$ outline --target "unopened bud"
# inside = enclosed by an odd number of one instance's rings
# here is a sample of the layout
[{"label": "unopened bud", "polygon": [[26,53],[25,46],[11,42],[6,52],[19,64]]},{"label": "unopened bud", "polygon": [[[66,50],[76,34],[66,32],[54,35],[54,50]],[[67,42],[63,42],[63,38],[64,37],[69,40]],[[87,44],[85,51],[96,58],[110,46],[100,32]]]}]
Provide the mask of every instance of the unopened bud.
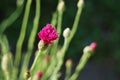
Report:
[{"label": "unopened bud", "polygon": [[88,46],[86,46],[83,50],[84,53],[93,53],[97,45],[95,42],[93,42]]},{"label": "unopened bud", "polygon": [[33,80],[40,80],[41,76],[42,78],[43,72],[42,71],[38,71],[37,73],[33,78]]},{"label": "unopened bud", "polygon": [[66,62],[66,67],[71,67],[72,65],[72,60],[70,59],[69,58]]},{"label": "unopened bud", "polygon": [[30,72],[28,71],[26,71],[24,75],[27,80],[30,76]]},{"label": "unopened bud", "polygon": [[38,77],[42,77],[43,73],[42,71],[38,71],[37,74]]},{"label": "unopened bud", "polygon": [[70,35],[70,28],[66,28],[63,32],[63,34],[64,38],[68,38]]},{"label": "unopened bud", "polygon": [[86,46],[83,50],[84,53],[92,53],[93,52],[91,48],[89,47],[91,46]]},{"label": "unopened bud", "polygon": [[9,54],[4,54],[2,58],[1,67],[3,71],[7,72],[11,72],[12,68],[13,68],[12,55],[11,53],[7,53]]},{"label": "unopened bud", "polygon": [[79,7],[83,6],[84,1],[83,0],[79,0],[77,4],[77,7]]},{"label": "unopened bud", "polygon": [[57,10],[61,12],[64,8],[64,4],[65,6],[64,1],[61,1],[58,5],[57,9],[59,9]]},{"label": "unopened bud", "polygon": [[96,42],[92,42],[90,45],[90,46],[94,52],[94,50],[95,50],[97,45]]}]

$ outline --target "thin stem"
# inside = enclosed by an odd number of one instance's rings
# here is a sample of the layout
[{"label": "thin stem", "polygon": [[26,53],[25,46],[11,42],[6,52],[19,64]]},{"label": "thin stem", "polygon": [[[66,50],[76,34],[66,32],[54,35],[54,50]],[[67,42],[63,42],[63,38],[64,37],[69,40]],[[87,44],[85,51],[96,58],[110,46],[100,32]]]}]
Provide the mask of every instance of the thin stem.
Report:
[{"label": "thin stem", "polygon": [[1,40],[0,38],[1,49],[2,47],[1,52],[3,54],[4,54],[8,53],[10,50],[8,40],[6,36],[7,35],[4,35],[0,36]]},{"label": "thin stem", "polygon": [[68,42],[66,38],[63,46],[63,47],[60,52],[62,53],[60,53],[61,55],[60,54],[59,59],[57,63],[57,65],[50,79],[51,80],[52,80],[56,77],[57,73],[60,69],[63,63],[63,60],[65,59],[63,59],[66,51],[68,47]]},{"label": "thin stem", "polygon": [[77,29],[80,18],[80,16],[82,11],[83,5],[82,3],[80,7],[78,7],[78,8],[75,19],[73,25],[70,35],[69,39],[70,43],[72,39],[75,34],[75,33]]},{"label": "thin stem", "polygon": [[[52,80],[56,77],[55,76],[59,70],[63,63],[63,60],[65,53],[66,52],[73,37],[74,36],[77,29],[77,28],[79,21],[82,9],[83,5],[80,6],[82,7],[78,7],[78,8],[75,19],[72,29],[71,34],[68,38],[69,39],[65,39],[65,43],[64,44],[61,52],[62,54],[61,58],[58,62],[58,64],[55,70],[52,75],[51,80]],[[59,28],[58,26],[58,30],[59,32]],[[59,19],[58,18],[58,20],[59,20]]]},{"label": "thin stem", "polygon": [[66,73],[65,80],[68,80],[71,74],[71,67],[66,67]]},{"label": "thin stem", "polygon": [[57,22],[57,12],[54,12],[52,16],[51,24],[54,26],[56,26]]},{"label": "thin stem", "polygon": [[36,56],[34,61],[31,67],[30,71],[32,74],[32,72],[36,65],[37,61],[40,57],[41,53],[41,50],[39,50],[39,52]]},{"label": "thin stem", "polygon": [[[57,27],[57,32],[59,33],[59,37],[61,34],[61,30],[62,22],[63,10],[59,11],[58,10],[58,14]],[[57,51],[59,39],[57,39],[54,44],[51,51],[51,56],[55,59],[56,59],[56,55],[55,54]],[[57,72],[58,70],[59,72],[59,67],[57,67],[53,74],[51,78],[51,80],[53,79]],[[62,1],[59,1],[58,4],[59,6],[59,3]],[[61,61],[59,64],[61,65]],[[52,61],[53,60],[49,61],[52,62]],[[56,61],[55,62],[56,64]]]},{"label": "thin stem", "polygon": [[[57,27],[57,31],[59,35],[60,38],[61,32],[62,21],[63,11],[63,10],[59,11],[58,10],[58,14]],[[55,42],[53,47],[51,51],[51,53],[54,57],[54,55],[57,51],[57,46],[59,41],[59,37]],[[59,5],[59,4],[61,1],[57,4]]]},{"label": "thin stem", "polygon": [[74,74],[70,77],[71,78],[67,80],[76,80],[79,74],[79,73],[84,67],[91,55],[89,54],[91,53],[84,53],[82,57],[79,62],[78,66],[76,68]]},{"label": "thin stem", "polygon": [[34,20],[33,28],[28,42],[28,49],[27,53],[29,54],[28,57],[27,61],[29,61],[29,60],[31,56],[32,51],[34,46],[35,39],[38,27],[38,25],[40,17],[40,0],[36,0],[36,14]]},{"label": "thin stem", "polygon": [[33,0],[28,0],[26,5],[25,12],[23,20],[22,27],[21,29],[19,38],[17,42],[16,49],[15,63],[14,63],[16,67],[18,67],[20,62],[21,57],[21,53],[23,41],[25,37],[26,28],[27,26],[28,18],[29,14],[32,1]]},{"label": "thin stem", "polygon": [[3,33],[7,27],[9,27],[12,23],[16,21],[16,20],[20,15],[23,9],[24,2],[23,0],[23,4],[20,5],[22,6],[17,7],[15,11],[6,19],[1,22],[0,27],[0,35],[3,34]]},{"label": "thin stem", "polygon": [[6,71],[5,74],[6,80],[10,80],[10,73]]},{"label": "thin stem", "polygon": [[58,22],[57,27],[57,31],[59,34],[60,37],[61,32],[62,20],[63,11],[60,12],[58,12]]},{"label": "thin stem", "polygon": [[28,42],[28,50],[34,49],[33,48],[33,47],[36,35],[38,27],[38,25],[40,17],[40,0],[36,0],[36,14],[34,20],[33,28]]},{"label": "thin stem", "polygon": [[55,68],[56,62],[54,58],[52,56],[52,59],[47,69],[42,78],[42,80],[47,80],[50,76],[51,75],[54,68]]},{"label": "thin stem", "polygon": [[21,76],[24,71],[25,70],[26,70],[29,63],[29,62],[32,52],[34,45],[36,35],[38,27],[38,25],[40,17],[40,0],[36,0],[36,12],[33,25],[33,28],[29,38],[28,44],[27,48],[28,46],[25,59],[23,63],[22,71]]}]

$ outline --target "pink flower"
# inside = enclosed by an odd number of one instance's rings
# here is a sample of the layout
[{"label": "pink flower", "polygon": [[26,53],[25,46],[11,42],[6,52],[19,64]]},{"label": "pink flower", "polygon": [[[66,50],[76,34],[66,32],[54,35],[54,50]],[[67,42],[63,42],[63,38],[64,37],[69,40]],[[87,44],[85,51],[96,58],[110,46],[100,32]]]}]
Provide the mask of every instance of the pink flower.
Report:
[{"label": "pink flower", "polygon": [[91,49],[94,51],[95,50],[97,45],[96,42],[92,42],[90,45]]},{"label": "pink flower", "polygon": [[48,24],[41,29],[43,30],[40,30],[39,34],[38,32],[38,36],[42,41],[43,39],[44,43],[51,44],[54,39],[55,41],[58,37],[58,33],[57,33],[55,28],[50,24]]},{"label": "pink flower", "polygon": [[42,77],[43,73],[42,71],[38,71],[37,74],[38,77]]}]

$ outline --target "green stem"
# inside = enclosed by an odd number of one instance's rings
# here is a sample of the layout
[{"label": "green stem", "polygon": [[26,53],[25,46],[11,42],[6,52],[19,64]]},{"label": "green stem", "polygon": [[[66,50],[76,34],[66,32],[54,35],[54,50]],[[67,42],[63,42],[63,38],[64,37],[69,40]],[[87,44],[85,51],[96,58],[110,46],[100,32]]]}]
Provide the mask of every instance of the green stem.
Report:
[{"label": "green stem", "polygon": [[[55,70],[52,75],[51,80],[52,80],[56,77],[55,76],[60,69],[63,63],[63,60],[65,53],[66,52],[73,37],[74,36],[77,29],[80,17],[83,5],[83,4],[79,7],[78,8],[75,19],[72,29],[71,34],[70,32],[71,35],[67,38],[69,39],[65,39],[65,42],[62,49],[62,53],[61,51],[62,55],[61,58],[58,62],[58,64]],[[60,31],[59,28],[58,26],[58,31]],[[58,20],[59,20],[59,19],[58,18]]]},{"label": "green stem", "polygon": [[34,19],[33,28],[28,42],[28,49],[27,53],[29,54],[28,57],[27,61],[29,61],[29,60],[31,56],[32,51],[34,46],[35,39],[38,27],[38,25],[40,17],[40,0],[36,0],[36,14]]},{"label": "green stem", "polygon": [[47,80],[49,78],[53,71],[55,67],[56,63],[55,59],[53,58],[55,57],[51,57],[52,59],[46,71],[42,77],[42,80]]},{"label": "green stem", "polygon": [[21,53],[23,41],[25,37],[26,28],[27,26],[28,18],[29,14],[32,1],[33,0],[28,0],[26,5],[25,12],[23,20],[22,27],[21,29],[19,38],[17,42],[16,49],[15,63],[14,63],[16,67],[18,67],[20,62],[21,57]]},{"label": "green stem", "polygon": [[58,22],[57,27],[57,31],[59,34],[60,37],[61,32],[62,20],[63,11],[60,12],[58,12]]},{"label": "green stem", "polygon": [[82,57],[79,62],[78,66],[76,68],[74,74],[70,77],[71,78],[67,80],[76,80],[79,74],[79,73],[84,67],[91,55],[89,54],[91,53],[84,53]]},{"label": "green stem", "polygon": [[28,42],[28,50],[34,49],[33,48],[33,47],[36,35],[38,27],[38,25],[40,17],[40,0],[36,0],[36,14],[34,19],[33,28]]},{"label": "green stem", "polygon": [[66,73],[65,80],[68,80],[71,74],[71,67],[66,67]]},{"label": "green stem", "polygon": [[83,5],[82,3],[80,7],[78,7],[78,8],[75,19],[73,25],[70,35],[69,39],[70,43],[72,39],[75,34],[75,33],[77,29],[80,18],[80,16],[82,11]]},{"label": "green stem", "polygon": [[34,45],[36,35],[38,27],[38,25],[40,17],[40,0],[36,0],[36,12],[33,25],[33,28],[29,38],[28,45],[28,49],[27,50],[25,59],[23,63],[22,71],[21,76],[22,74],[25,70],[26,70],[29,63],[29,62],[32,52]]},{"label": "green stem", "polygon": [[14,67],[12,73],[12,80],[17,80],[18,78],[17,77],[18,69]]},{"label": "green stem", "polygon": [[32,73],[34,68],[35,68],[37,61],[40,57],[41,53],[41,50],[39,50],[39,52],[36,56],[34,61],[31,67],[30,72]]},{"label": "green stem", "polygon": [[54,80],[55,77],[56,79],[57,74],[61,67],[63,63],[65,53],[68,47],[68,42],[66,38],[63,46],[63,47],[60,52],[61,52],[61,55],[59,56],[59,60],[58,60],[56,68],[54,70],[54,72],[53,72],[51,77],[50,80]]},{"label": "green stem", "polygon": [[[58,11],[58,15],[57,26],[57,31],[59,35],[60,38],[61,32],[62,20],[63,13],[63,9],[62,11]],[[59,37],[55,42],[53,47],[51,51],[51,54],[54,55],[57,51],[57,46],[59,41]],[[60,1],[58,4],[59,6]]]},{"label": "green stem", "polygon": [[[63,13],[63,9],[62,11],[58,11],[58,15],[57,26],[57,31],[59,34],[59,38],[61,34],[61,33],[62,19]],[[52,56],[55,60],[56,59],[56,55],[55,54],[57,51],[59,39],[57,39],[54,44],[51,51],[51,58]],[[54,72],[52,76],[51,79],[52,80],[55,75],[54,74],[58,72],[56,71],[59,71],[59,66]],[[59,1],[58,4],[59,6],[59,3],[62,1]],[[52,61],[53,60],[49,61],[52,62]],[[61,63],[62,62],[58,63],[61,64]],[[56,64],[56,61],[55,62]]]},{"label": "green stem", "polygon": [[54,26],[56,26],[57,22],[57,12],[54,12],[52,16],[51,24]]},{"label": "green stem", "polygon": [[[16,8],[16,10],[6,19],[1,22],[1,24],[0,24],[0,35],[3,34],[3,33],[7,27],[9,27],[14,22],[14,23],[19,16],[19,17],[23,9],[23,4],[22,5]],[[23,2],[24,3],[24,2]]]},{"label": "green stem", "polygon": [[4,54],[8,53],[10,50],[8,40],[6,36],[7,35],[4,35],[0,36],[1,40],[0,38],[1,49],[2,47],[1,52],[3,54]]},{"label": "green stem", "polygon": [[10,73],[6,71],[5,74],[6,80],[10,80]]}]

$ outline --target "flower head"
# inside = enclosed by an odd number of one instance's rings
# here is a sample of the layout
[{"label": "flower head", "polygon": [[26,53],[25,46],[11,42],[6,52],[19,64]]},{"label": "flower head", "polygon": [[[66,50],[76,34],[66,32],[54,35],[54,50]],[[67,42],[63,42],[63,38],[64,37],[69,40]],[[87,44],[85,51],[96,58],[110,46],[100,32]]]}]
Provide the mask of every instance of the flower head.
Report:
[{"label": "flower head", "polygon": [[97,45],[96,42],[92,42],[90,45],[90,46],[94,52],[94,50],[95,50]]},{"label": "flower head", "polygon": [[42,71],[38,71],[37,74],[38,77],[42,77],[43,73]]},{"label": "flower head", "polygon": [[45,43],[47,44],[51,44],[54,39],[55,41],[58,37],[58,32],[57,34],[56,30],[51,24],[47,24],[47,25],[43,27],[41,31],[38,33],[38,37]]}]

